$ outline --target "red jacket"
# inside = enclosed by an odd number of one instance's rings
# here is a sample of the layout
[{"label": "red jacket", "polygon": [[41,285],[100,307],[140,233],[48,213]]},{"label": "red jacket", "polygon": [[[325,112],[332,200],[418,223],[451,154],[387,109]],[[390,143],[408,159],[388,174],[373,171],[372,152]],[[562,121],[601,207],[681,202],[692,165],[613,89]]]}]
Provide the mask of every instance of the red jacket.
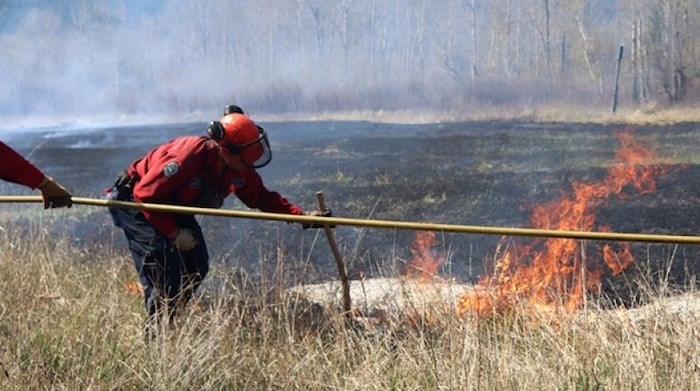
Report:
[{"label": "red jacket", "polygon": [[44,174],[36,167],[30,163],[23,157],[0,140],[0,179],[27,186],[35,189],[40,185],[44,178]]},{"label": "red jacket", "polygon": [[[144,157],[133,162],[127,170],[128,174],[138,179],[133,188],[134,201],[150,203],[173,204],[187,206],[220,207],[225,197],[233,192],[246,206],[267,212],[302,215],[302,209],[288,201],[278,193],[267,189],[258,173],[253,169],[240,173],[232,169],[217,170],[218,153],[217,146],[206,137],[184,136],[172,140],[152,150]],[[172,237],[178,232],[174,214],[143,211],[144,216],[156,229],[167,237]]]}]

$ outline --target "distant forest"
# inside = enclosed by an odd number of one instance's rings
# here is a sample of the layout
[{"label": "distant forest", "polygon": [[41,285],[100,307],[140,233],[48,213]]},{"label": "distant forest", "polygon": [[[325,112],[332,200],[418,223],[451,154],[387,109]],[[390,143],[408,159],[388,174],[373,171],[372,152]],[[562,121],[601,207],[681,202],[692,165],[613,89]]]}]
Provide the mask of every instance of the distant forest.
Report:
[{"label": "distant forest", "polygon": [[[578,105],[610,105],[615,80],[619,80],[619,105],[634,108],[651,102],[669,104],[696,101],[700,95],[700,0],[331,0],[158,0],[154,1],[74,0],[27,1],[0,1],[0,115],[19,115],[35,113],[179,113],[206,110],[234,101],[254,111],[271,113],[388,110],[456,111],[472,107],[513,107],[557,102]],[[620,69],[616,67],[621,45],[624,49]]]}]

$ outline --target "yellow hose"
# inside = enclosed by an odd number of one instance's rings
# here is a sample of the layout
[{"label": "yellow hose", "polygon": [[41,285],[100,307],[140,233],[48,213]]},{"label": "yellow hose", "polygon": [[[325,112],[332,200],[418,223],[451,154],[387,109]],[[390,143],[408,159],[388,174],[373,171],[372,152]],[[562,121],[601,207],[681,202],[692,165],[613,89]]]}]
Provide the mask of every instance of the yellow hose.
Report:
[{"label": "yellow hose", "polygon": [[[138,203],[80,197],[72,197],[73,204],[134,209],[161,212],[243,218],[251,219],[285,221],[303,223],[315,223],[387,229],[414,230],[509,236],[544,237],[571,239],[664,243],[689,244],[696,245],[700,244],[700,236],[665,235],[630,233],[604,232],[566,231],[544,229],[462,225],[381,220],[334,217],[302,216],[260,212],[204,208],[162,204]],[[43,202],[41,196],[0,196],[0,203],[16,203]]]}]

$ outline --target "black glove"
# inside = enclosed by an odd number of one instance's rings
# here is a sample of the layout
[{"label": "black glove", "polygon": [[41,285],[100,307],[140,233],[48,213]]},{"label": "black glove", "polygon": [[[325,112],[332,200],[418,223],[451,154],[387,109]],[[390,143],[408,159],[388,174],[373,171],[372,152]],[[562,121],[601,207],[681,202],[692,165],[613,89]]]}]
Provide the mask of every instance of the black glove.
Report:
[{"label": "black glove", "polygon": [[117,177],[113,185],[114,188],[119,189],[132,186],[134,183],[134,178],[130,176],[129,175],[126,170],[123,170]]},{"label": "black glove", "polygon": [[[311,216],[328,217],[332,217],[332,212],[328,209],[324,211],[317,211],[305,212],[304,215]],[[315,223],[302,223],[302,228],[304,229],[315,228],[323,228],[324,224],[313,222]],[[331,228],[335,228],[335,225],[327,225]]]}]

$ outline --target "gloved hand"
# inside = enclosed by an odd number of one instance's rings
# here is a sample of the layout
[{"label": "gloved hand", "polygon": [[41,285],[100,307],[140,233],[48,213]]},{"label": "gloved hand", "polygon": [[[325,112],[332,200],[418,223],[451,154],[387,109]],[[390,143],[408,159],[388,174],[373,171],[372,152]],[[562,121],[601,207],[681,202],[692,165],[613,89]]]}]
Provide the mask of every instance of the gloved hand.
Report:
[{"label": "gloved hand", "polygon": [[54,181],[51,177],[46,176],[38,188],[42,194],[44,209],[51,208],[66,207],[70,208],[72,205],[72,194],[66,190],[63,186]]},{"label": "gloved hand", "polygon": [[119,190],[121,190],[123,187],[132,186],[135,181],[133,177],[130,176],[126,170],[121,171],[115,180],[113,187]]},{"label": "gloved hand", "polygon": [[188,251],[194,248],[198,243],[193,233],[190,229],[182,228],[178,230],[176,236],[172,239],[172,243],[181,251]]},{"label": "gloved hand", "polygon": [[[317,211],[305,212],[304,215],[311,216],[328,217],[332,217],[332,213],[330,209],[328,209],[324,211]],[[302,229],[317,228],[323,228],[325,224],[317,223],[302,223]],[[330,228],[335,228],[335,225],[329,225]]]}]

